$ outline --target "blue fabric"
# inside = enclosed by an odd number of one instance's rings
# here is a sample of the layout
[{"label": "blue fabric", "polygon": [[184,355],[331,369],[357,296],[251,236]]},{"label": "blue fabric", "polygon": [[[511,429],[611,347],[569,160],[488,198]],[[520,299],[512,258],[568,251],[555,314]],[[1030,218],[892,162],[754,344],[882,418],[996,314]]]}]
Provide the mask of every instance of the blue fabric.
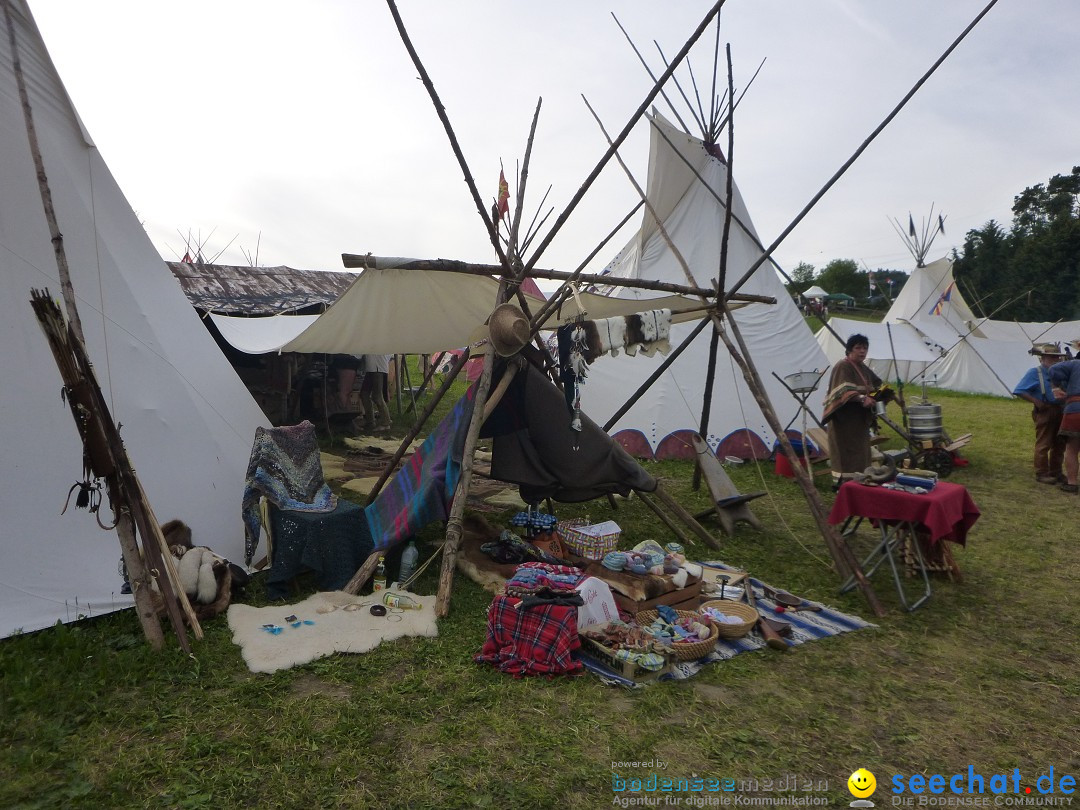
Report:
[{"label": "blue fabric", "polygon": [[1041,401],[1051,403],[1055,401],[1052,395],[1052,386],[1047,369],[1041,365],[1029,369],[1021,379],[1012,392],[1015,395],[1027,394],[1033,396]]},{"label": "blue fabric", "polygon": [[[1051,381],[1066,392],[1067,398],[1080,397],[1080,360],[1069,360],[1052,365],[1049,370]],[[1080,412],[1080,401],[1067,402],[1064,409],[1064,414]]]}]

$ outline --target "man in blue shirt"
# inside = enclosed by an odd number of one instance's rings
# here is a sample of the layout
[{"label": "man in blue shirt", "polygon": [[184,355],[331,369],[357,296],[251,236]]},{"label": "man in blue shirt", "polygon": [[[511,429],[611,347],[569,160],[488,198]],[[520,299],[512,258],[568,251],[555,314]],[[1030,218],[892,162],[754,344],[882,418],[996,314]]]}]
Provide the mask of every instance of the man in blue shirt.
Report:
[{"label": "man in blue shirt", "polygon": [[1065,438],[1059,435],[1062,418],[1062,402],[1065,394],[1059,389],[1055,390],[1049,375],[1049,368],[1060,361],[1066,359],[1067,355],[1057,343],[1038,343],[1029,351],[1039,359],[1039,365],[1029,369],[1012,392],[1016,396],[1029,401],[1033,404],[1032,418],[1035,428],[1034,470],[1037,482],[1047,484],[1057,484],[1067,482],[1062,470],[1065,447]]}]

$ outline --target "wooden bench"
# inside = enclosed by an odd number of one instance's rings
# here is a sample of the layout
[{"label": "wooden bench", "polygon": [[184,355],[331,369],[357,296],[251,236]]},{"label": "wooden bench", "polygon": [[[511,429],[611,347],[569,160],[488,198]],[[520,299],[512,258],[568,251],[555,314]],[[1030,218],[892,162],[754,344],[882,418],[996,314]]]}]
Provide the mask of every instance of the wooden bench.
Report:
[{"label": "wooden bench", "polygon": [[735,524],[740,521],[746,522],[756,529],[763,529],[762,524],[749,508],[748,503],[753,500],[766,494],[762,492],[743,494],[739,492],[720,462],[706,442],[698,435],[693,435],[693,442],[699,467],[710,493],[713,505],[693,517],[700,519],[715,514],[725,534],[733,536],[735,532]]}]

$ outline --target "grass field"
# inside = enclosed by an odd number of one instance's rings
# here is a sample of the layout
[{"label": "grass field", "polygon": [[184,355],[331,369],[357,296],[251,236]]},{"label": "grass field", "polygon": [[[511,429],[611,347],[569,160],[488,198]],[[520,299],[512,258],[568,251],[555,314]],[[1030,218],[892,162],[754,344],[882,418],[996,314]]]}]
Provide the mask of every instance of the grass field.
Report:
[{"label": "grass field", "polygon": [[[890,612],[871,629],[799,646],[785,654],[763,649],[707,668],[695,679],[630,691],[605,686],[593,677],[517,680],[471,661],[483,642],[488,594],[460,576],[438,639],[403,639],[362,655],[337,656],[268,676],[248,672],[222,618],[205,624],[206,637],[189,659],[177,649],[151,652],[130,612],[0,641],[0,808],[459,808],[585,808],[613,806],[613,764],[664,760],[669,778],[733,779],[739,795],[760,799],[759,807],[785,795],[821,798],[821,806],[848,806],[848,775],[862,766],[877,775],[876,806],[889,806],[892,775],[978,773],[1021,773],[1021,792],[1052,767],[1056,778],[1080,771],[1076,708],[1080,692],[1077,613],[1070,600],[1080,571],[1077,547],[1078,499],[1033,481],[1030,456],[1033,433],[1027,407],[1017,401],[935,392],[949,434],[975,434],[965,453],[971,463],[949,479],[967,486],[983,513],[958,557],[963,583],[935,578],[933,598],[915,613],[901,612],[883,571],[873,582]],[[752,504],[767,530],[740,529],[718,552],[694,546],[692,556],[723,559],[774,585],[872,619],[858,592],[837,596],[837,580],[799,489],[763,463],[731,471],[740,490],[767,489],[768,495]],[[631,499],[616,513],[627,543],[670,535],[642,505]],[[702,493],[690,491],[691,467],[680,461],[647,465],[693,510],[706,504]],[[670,795],[668,806],[709,806],[717,792]],[[609,515],[602,501],[560,511],[560,517]],[[655,768],[616,767],[623,778],[647,778]],[[256,581],[243,601],[260,604],[262,588]],[[417,590],[435,591],[434,565]],[[432,526],[421,545],[428,554],[439,533]],[[856,541],[863,553],[871,538],[865,530]]]}]

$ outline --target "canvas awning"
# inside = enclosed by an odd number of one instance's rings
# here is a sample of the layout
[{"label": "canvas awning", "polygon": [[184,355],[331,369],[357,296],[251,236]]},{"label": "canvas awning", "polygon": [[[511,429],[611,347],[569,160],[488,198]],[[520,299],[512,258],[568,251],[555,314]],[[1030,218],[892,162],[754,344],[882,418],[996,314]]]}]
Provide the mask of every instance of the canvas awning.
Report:
[{"label": "canvas awning", "polygon": [[[273,316],[266,318],[241,318],[218,315],[210,316],[224,338],[236,349],[254,354],[282,351],[354,354],[431,353],[471,345],[487,338],[486,321],[494,307],[499,281],[489,276],[408,269],[367,269],[326,312],[318,316]],[[671,308],[675,324],[704,317],[700,300],[675,295],[639,300],[618,299],[585,292],[567,300],[542,328],[551,329],[573,321],[582,311],[589,320],[628,315],[648,309]],[[544,304],[543,300],[526,294],[534,314]],[[730,301],[732,309],[740,305]]]}]

